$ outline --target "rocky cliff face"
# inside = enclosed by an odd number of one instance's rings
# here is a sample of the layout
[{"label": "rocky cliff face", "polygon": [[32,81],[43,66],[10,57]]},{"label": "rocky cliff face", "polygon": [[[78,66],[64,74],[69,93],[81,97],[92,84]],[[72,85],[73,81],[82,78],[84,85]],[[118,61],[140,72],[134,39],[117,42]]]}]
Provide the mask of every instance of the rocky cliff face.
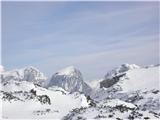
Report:
[{"label": "rocky cliff face", "polygon": [[87,93],[91,91],[91,89],[83,80],[83,78],[81,72],[79,70],[72,66],[68,67],[59,71],[54,74],[48,84],[48,87],[55,86],[61,87],[67,91],[71,92],[75,92],[77,91]]},{"label": "rocky cliff face", "polygon": [[24,81],[33,82],[35,84],[42,85],[42,87],[44,83],[45,84],[47,77],[45,77],[43,73],[38,70],[37,68],[31,66],[29,67],[28,67],[23,70],[23,75],[24,73],[23,78]]}]

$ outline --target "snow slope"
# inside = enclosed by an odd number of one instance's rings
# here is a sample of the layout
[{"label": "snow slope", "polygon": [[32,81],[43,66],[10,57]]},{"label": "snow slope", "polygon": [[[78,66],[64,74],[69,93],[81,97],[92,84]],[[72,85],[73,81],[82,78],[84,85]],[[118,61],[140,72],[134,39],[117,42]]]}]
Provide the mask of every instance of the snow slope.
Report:
[{"label": "snow slope", "polygon": [[[4,83],[2,84],[3,88],[3,93],[1,90],[1,98],[3,98],[4,99],[2,105],[2,112],[3,118],[14,119],[26,118],[31,119],[37,119],[41,118],[48,119],[60,119],[64,116],[70,111],[75,108],[85,107],[89,106],[88,105],[86,98],[83,94],[78,93],[70,94],[61,89],[57,88],[52,89],[48,90],[44,88],[37,86],[30,82],[24,81],[10,81],[6,83]],[[29,91],[34,90],[36,91],[36,96],[38,96],[47,95],[50,99],[51,104],[43,104],[34,97],[34,95]],[[5,97],[5,100],[4,97],[4,91],[6,95],[7,94],[14,96],[13,99],[9,100],[10,97]]]},{"label": "snow slope", "polygon": [[[104,86],[101,88],[97,90],[93,93],[92,92],[92,97],[97,99],[98,100],[104,99],[108,97],[113,97],[122,98],[129,95],[130,93],[134,93],[138,91],[143,92],[155,90],[159,90],[160,89],[159,86],[159,74],[160,66],[151,66],[153,67],[148,67],[133,69],[131,69],[122,73],[117,73],[116,75],[109,79],[105,79],[102,81]],[[109,88],[107,84],[109,83],[109,85],[111,81],[115,81],[115,77],[116,78],[116,82],[112,82],[114,83]],[[120,76],[121,74],[121,77],[116,77],[119,76]],[[106,88],[104,87],[107,86]]]},{"label": "snow slope", "polygon": [[122,78],[121,79],[119,83],[117,85],[121,86],[121,87],[123,91],[123,92],[128,91],[142,90],[146,90],[159,89],[159,84],[160,86],[159,81],[160,83],[159,74],[160,67],[158,65],[158,67],[142,68],[138,69],[130,70],[127,72],[126,73],[126,77]]}]

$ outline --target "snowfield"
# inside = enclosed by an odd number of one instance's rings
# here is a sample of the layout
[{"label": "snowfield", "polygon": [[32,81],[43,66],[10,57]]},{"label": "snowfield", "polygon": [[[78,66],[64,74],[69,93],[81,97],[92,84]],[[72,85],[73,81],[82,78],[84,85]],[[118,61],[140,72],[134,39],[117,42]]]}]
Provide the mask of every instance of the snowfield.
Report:
[{"label": "snowfield", "polygon": [[[128,71],[126,75],[127,76],[124,82],[119,82],[119,84],[117,85],[121,86],[124,92],[127,91],[134,91],[139,89],[143,90],[142,89],[144,90],[159,89],[159,84],[160,86],[159,81],[160,83],[159,78],[159,67],[151,67],[149,68],[143,68],[131,70]],[[139,83],[136,83],[137,82]]]},{"label": "snowfield", "polygon": [[47,79],[39,70],[33,67],[28,67],[19,70],[5,71],[1,65],[0,68],[1,82],[0,101],[2,106],[1,113],[2,119],[48,119],[75,120],[79,119],[83,120],[90,119],[98,119],[102,120],[111,119],[115,119],[119,120],[128,119],[132,120],[135,119],[160,119],[160,96],[159,79],[160,65],[145,67],[141,67],[134,64],[124,64],[106,73],[103,79],[95,80],[87,84],[83,79],[81,72],[77,69],[73,67],[69,67],[61,70],[57,72],[53,75],[51,79]]},{"label": "snowfield", "polygon": [[[47,89],[36,86],[35,87],[32,83],[24,82],[26,81],[20,82],[16,82],[18,81],[14,82],[13,82],[6,85],[5,89],[2,88],[2,90],[8,93],[12,93],[12,95],[18,98],[20,98],[20,100],[18,99],[19,100],[13,98],[13,100],[4,100],[2,106],[2,112],[3,118],[10,118],[14,119],[17,118],[35,118],[33,119],[40,118],[45,118],[60,119],[65,115],[71,110],[75,108],[86,107],[88,106],[87,102],[86,97],[82,94],[77,93],[71,94],[68,93],[63,90],[62,91],[58,89],[47,90]],[[51,104],[46,104],[42,103],[35,99],[30,99],[25,97],[25,94],[29,94],[28,95],[29,96],[33,95],[28,93],[33,89],[36,91],[36,95],[45,95],[49,96]]]}]

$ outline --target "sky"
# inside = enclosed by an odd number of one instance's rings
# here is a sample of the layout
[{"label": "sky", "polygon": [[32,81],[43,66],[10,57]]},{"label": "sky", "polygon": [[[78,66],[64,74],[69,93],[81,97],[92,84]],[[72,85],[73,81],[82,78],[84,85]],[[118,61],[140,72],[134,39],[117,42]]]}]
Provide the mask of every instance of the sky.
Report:
[{"label": "sky", "polygon": [[159,11],[159,2],[2,2],[2,10],[1,14],[2,28],[1,32],[2,36],[2,64],[7,70],[29,66],[35,66],[43,72],[49,77],[57,71],[68,66],[74,66],[81,71],[85,80],[92,80],[102,78],[110,70],[124,63],[135,64],[142,66],[159,63]]}]

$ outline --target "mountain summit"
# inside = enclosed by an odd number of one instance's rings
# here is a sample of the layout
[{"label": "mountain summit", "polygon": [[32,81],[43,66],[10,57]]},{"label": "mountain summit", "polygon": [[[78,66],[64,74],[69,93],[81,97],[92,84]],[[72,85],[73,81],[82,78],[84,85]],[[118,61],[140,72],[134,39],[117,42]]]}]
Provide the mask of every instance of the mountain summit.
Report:
[{"label": "mountain summit", "polygon": [[123,64],[116,68],[110,71],[105,75],[105,79],[109,79],[117,75],[118,74],[126,72],[126,71],[140,68],[138,65],[134,64],[129,64],[125,63],[127,64]]},{"label": "mountain summit", "polygon": [[44,84],[45,80],[47,79],[42,72],[40,72],[37,68],[30,66],[28,67],[23,70],[23,75],[24,73],[23,77],[24,76],[23,80],[26,81],[33,82],[33,83],[41,85]]},{"label": "mountain summit", "polygon": [[70,66],[68,67],[67,67],[58,71],[56,74],[61,75],[65,75],[72,76],[76,75],[81,76],[81,74],[79,70],[77,70],[74,66]]},{"label": "mountain summit", "polygon": [[78,91],[80,92],[89,93],[87,92],[91,91],[91,89],[83,80],[83,78],[81,72],[79,70],[72,66],[68,66],[70,67],[65,68],[61,70],[60,70],[54,74],[48,84],[48,87],[55,86],[61,87],[67,91],[72,92]]}]

